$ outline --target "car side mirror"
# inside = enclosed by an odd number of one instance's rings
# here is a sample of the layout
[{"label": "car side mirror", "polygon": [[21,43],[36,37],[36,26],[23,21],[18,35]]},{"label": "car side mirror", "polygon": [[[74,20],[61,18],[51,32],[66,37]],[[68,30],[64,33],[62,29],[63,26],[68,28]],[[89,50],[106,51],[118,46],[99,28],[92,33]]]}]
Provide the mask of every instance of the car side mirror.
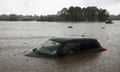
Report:
[{"label": "car side mirror", "polygon": [[34,52],[38,49],[36,48],[32,49],[32,51]]}]

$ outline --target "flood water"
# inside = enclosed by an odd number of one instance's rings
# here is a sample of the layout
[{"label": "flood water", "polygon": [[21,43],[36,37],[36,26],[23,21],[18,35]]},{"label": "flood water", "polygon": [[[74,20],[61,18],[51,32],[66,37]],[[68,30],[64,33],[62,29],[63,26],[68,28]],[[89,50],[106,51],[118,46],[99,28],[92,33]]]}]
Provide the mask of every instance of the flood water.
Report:
[{"label": "flood water", "polygon": [[[26,22],[6,22],[2,21],[1,23],[0,21],[0,72],[45,72],[114,72],[119,72],[120,70],[120,25],[120,21],[113,21],[114,24],[109,24],[94,22],[49,22],[36,22],[32,21]],[[39,46],[46,38],[50,38],[48,37],[74,37],[97,38],[100,42],[102,46],[107,48],[107,51],[100,53],[95,53],[83,54],[76,56],[72,56],[54,59],[44,58],[36,58],[23,56],[25,55],[23,54],[27,51]],[[68,28],[68,26],[72,26],[74,28]]]}]

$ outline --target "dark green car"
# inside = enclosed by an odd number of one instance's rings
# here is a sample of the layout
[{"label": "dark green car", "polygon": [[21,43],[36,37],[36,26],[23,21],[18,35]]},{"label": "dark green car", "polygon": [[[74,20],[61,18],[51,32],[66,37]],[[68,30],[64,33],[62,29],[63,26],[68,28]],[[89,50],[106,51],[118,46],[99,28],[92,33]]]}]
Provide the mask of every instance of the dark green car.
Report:
[{"label": "dark green car", "polygon": [[50,39],[44,44],[40,47],[39,48],[35,48],[32,50],[32,54],[28,53],[29,54],[25,54],[28,56],[33,55],[33,54],[39,56],[46,56],[55,57],[59,57],[69,55],[77,55],[81,53],[93,52],[98,51],[105,51],[106,49],[107,48],[103,48],[99,43],[97,39],[85,38],[52,38]]}]

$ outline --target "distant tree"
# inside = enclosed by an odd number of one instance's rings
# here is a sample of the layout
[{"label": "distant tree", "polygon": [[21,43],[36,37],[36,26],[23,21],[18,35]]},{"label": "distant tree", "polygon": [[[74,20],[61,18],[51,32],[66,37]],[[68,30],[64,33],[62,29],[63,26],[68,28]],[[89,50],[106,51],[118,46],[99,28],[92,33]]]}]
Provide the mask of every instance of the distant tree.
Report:
[{"label": "distant tree", "polygon": [[18,20],[18,16],[15,14],[10,14],[9,16],[9,20],[12,21],[17,21]]},{"label": "distant tree", "polygon": [[59,15],[64,18],[66,19],[64,20],[71,21],[104,21],[109,18],[109,16],[108,12],[104,9],[99,9],[96,7],[89,7],[85,8],[75,7],[72,6],[70,7],[67,9],[68,8],[63,8],[62,10],[58,12],[58,16]]},{"label": "distant tree", "polygon": [[3,21],[4,20],[5,21],[9,20],[9,16],[7,15],[0,15],[0,20]]},{"label": "distant tree", "polygon": [[[41,16],[43,15],[39,16],[35,15],[34,16],[30,15],[23,15],[25,16],[21,15],[12,14],[8,15],[0,15],[0,20],[4,20],[15,21],[21,20],[22,21],[35,21],[33,20],[37,21],[35,20],[40,21],[76,21],[74,22],[79,21],[104,21],[110,18],[109,13],[108,14],[107,10],[103,9],[97,9],[99,8],[92,6],[94,7],[90,7],[82,8],[77,6],[75,7],[72,6],[68,8],[64,8],[57,12],[57,15],[51,15]],[[116,17],[114,16],[111,18],[115,19],[119,19],[120,15]]]},{"label": "distant tree", "polygon": [[95,7],[86,7],[88,8],[83,8],[83,15],[86,21],[96,21],[97,19],[97,15],[98,9]]},{"label": "distant tree", "polygon": [[109,17],[109,13],[104,9],[100,9],[98,12],[98,20],[101,21],[106,21]]},{"label": "distant tree", "polygon": [[76,13],[75,18],[76,16],[76,21],[82,21],[82,8],[78,7],[75,7],[75,11]]},{"label": "distant tree", "polygon": [[60,21],[63,20],[63,21],[67,21],[68,9],[67,8],[63,8],[60,12],[59,10],[57,14],[59,18],[56,19],[60,19]]},{"label": "distant tree", "polygon": [[58,12],[58,15],[63,15],[63,16],[68,14],[68,12],[67,8],[63,8],[62,10]]},{"label": "distant tree", "polygon": [[68,13],[67,18],[69,21],[80,21],[82,17],[82,11],[80,7],[72,7],[72,6],[68,9]]}]

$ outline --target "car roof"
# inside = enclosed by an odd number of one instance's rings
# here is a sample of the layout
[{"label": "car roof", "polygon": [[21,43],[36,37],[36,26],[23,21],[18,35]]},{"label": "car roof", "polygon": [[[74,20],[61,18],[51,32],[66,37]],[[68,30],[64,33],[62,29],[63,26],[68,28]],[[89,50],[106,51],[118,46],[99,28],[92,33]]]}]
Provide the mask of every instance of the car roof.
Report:
[{"label": "car roof", "polygon": [[97,42],[97,39],[91,38],[52,38],[49,40],[51,40],[64,43],[68,42],[77,41],[84,42],[82,43],[89,42]]}]

